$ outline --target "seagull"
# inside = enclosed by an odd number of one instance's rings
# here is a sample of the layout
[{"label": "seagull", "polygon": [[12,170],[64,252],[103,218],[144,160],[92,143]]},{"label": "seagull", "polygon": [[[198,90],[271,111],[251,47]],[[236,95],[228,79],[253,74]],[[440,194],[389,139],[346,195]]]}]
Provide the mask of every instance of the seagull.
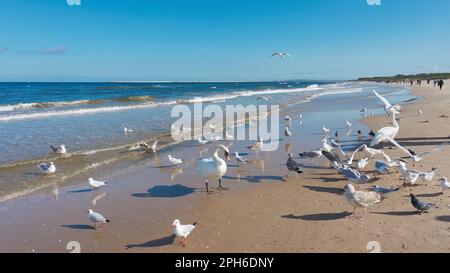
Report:
[{"label": "seagull", "polygon": [[198,138],[198,143],[201,145],[205,145],[209,142],[206,140],[201,139],[203,138]]},{"label": "seagull", "polygon": [[184,162],[180,159],[179,159],[172,157],[173,156],[169,154],[168,157],[169,161],[173,164],[171,165],[176,165],[181,164]]},{"label": "seagull", "polygon": [[247,164],[248,163],[248,159],[244,158],[245,157],[240,156],[238,152],[236,152],[234,153],[235,159],[238,163],[243,163]]},{"label": "seagull", "polygon": [[139,148],[143,148],[150,149],[150,147],[146,142],[142,141],[138,143],[137,142],[137,146],[138,147],[134,146],[131,148],[130,149],[130,150],[134,150]]},{"label": "seagull", "polygon": [[399,114],[401,109],[401,106],[399,105],[392,105],[387,99],[382,96],[377,92],[374,89],[373,92],[383,103],[385,107],[384,108],[385,110],[388,114],[391,113]]},{"label": "seagull", "polygon": [[339,170],[342,175],[347,179],[350,181],[360,184],[370,183],[371,179],[371,177],[367,175],[361,173],[353,169],[348,166],[344,166],[339,169]]},{"label": "seagull", "polygon": [[323,154],[321,150],[317,150],[315,151],[309,151],[301,153],[299,153],[300,158],[301,157],[312,158],[317,158],[322,156]]},{"label": "seagull", "polygon": [[107,182],[105,181],[98,181],[94,179],[91,177],[89,178],[88,179],[88,183],[91,187],[92,189],[97,190],[102,187],[107,185]]},{"label": "seagull", "polygon": [[158,150],[157,148],[158,140],[155,140],[151,147],[151,148],[154,154],[155,153],[156,154]]},{"label": "seagull", "polygon": [[369,157],[366,157],[358,161],[357,165],[359,170],[365,169],[369,163]]},{"label": "seagull", "polygon": [[418,163],[428,156],[441,151],[449,146],[449,144],[448,143],[444,143],[438,146],[437,146],[431,150],[418,155],[417,156],[416,152],[410,149],[406,149],[399,144],[398,142],[393,139],[390,139],[390,142],[406,153],[409,157],[410,156],[413,162],[414,163]]},{"label": "seagull", "polygon": [[374,187],[373,185],[373,191],[379,194],[385,195],[391,193],[399,191],[401,189],[398,187],[394,187],[386,188],[379,186],[375,185]]},{"label": "seagull", "polygon": [[287,57],[292,57],[290,54],[281,52],[276,52],[274,53],[273,53],[271,57],[277,56],[281,58],[281,59],[285,59]]},{"label": "seagull", "polygon": [[378,194],[374,192],[356,191],[352,184],[349,184],[344,188],[345,192],[345,196],[348,203],[354,207],[353,214],[354,216],[355,214],[356,208],[360,207],[364,208],[364,214],[359,219],[363,219],[366,212],[367,207],[368,207],[381,202],[381,196]]},{"label": "seagull", "polygon": [[322,146],[321,150],[326,152],[331,153],[333,151],[333,147],[329,145],[327,139],[325,138],[323,139],[322,140]]},{"label": "seagull", "polygon": [[423,212],[427,212],[429,210],[433,208],[439,208],[434,204],[424,202],[418,199],[414,194],[410,194],[411,200],[411,204],[412,204],[414,208],[416,208],[419,213],[422,214]]},{"label": "seagull", "polygon": [[299,114],[299,119],[302,120],[303,119],[303,115],[301,114]]},{"label": "seagull", "polygon": [[361,110],[360,113],[362,113],[364,116],[366,114],[368,110],[365,108]]},{"label": "seagull", "polygon": [[442,190],[442,193],[443,195],[446,190],[450,190],[450,184],[447,179],[448,178],[444,177],[440,179],[439,178],[439,182]]},{"label": "seagull", "polygon": [[43,173],[48,175],[56,172],[56,168],[53,162],[48,163],[42,162],[37,165],[38,169]]},{"label": "seagull", "polygon": [[421,108],[418,113],[420,115],[424,114],[423,113],[423,110]]},{"label": "seagull", "polygon": [[134,132],[134,129],[130,128],[124,126],[123,129],[123,130],[125,134]]},{"label": "seagull", "polygon": [[258,99],[256,100],[261,100],[268,101],[273,98],[269,97],[271,96],[261,96],[256,98]]},{"label": "seagull", "polygon": [[65,154],[67,153],[66,146],[63,144],[62,144],[58,147],[50,146],[50,147],[55,154]]},{"label": "seagull", "polygon": [[255,143],[254,143],[247,147],[248,149],[253,150],[261,150],[264,144],[263,141],[262,137],[259,137],[259,140]]},{"label": "seagull", "polygon": [[370,148],[365,144],[361,146],[353,152],[347,164],[350,165],[352,164],[355,156],[357,152],[365,152],[369,154],[371,158],[377,155],[382,154],[383,154],[383,151],[371,148]]},{"label": "seagull", "polygon": [[333,167],[335,163],[340,166],[342,166],[342,161],[339,156],[336,155],[336,154],[324,151],[321,151],[322,155],[326,157],[329,160]]},{"label": "seagull", "polygon": [[404,162],[399,162],[399,170],[404,180],[405,184],[415,185],[418,179],[421,178],[423,182],[431,182],[433,179],[435,175],[435,170],[436,172],[437,168],[432,168],[432,169],[429,173],[418,171],[413,170],[409,170]]},{"label": "seagull", "polygon": [[196,227],[196,222],[192,224],[187,225],[183,225],[179,222],[181,221],[177,219],[173,222],[172,226],[173,228],[173,232],[177,237],[181,237],[182,239],[182,246],[185,247],[186,245],[186,240],[187,238],[190,234]]},{"label": "seagull", "polygon": [[336,150],[342,157],[343,155],[343,157],[348,159],[348,158],[347,154],[343,151],[341,144],[338,143],[335,139],[331,139],[331,145],[335,151]]},{"label": "seagull", "polygon": [[289,129],[289,127],[287,127],[286,126],[285,131],[284,133],[286,137],[288,137],[292,136],[292,133]]},{"label": "seagull", "polygon": [[290,121],[293,119],[288,115],[285,116],[285,121]]},{"label": "seagull", "polygon": [[102,215],[99,213],[95,212],[91,209],[89,209],[88,212],[88,216],[89,220],[91,220],[94,224],[94,228],[97,229],[97,224],[100,224],[100,227],[104,226],[102,225],[108,223],[112,220],[107,219]]},{"label": "seagull", "polygon": [[357,132],[358,139],[362,139],[363,137],[362,132],[363,131],[359,130]]},{"label": "seagull", "polygon": [[322,126],[323,135],[324,133],[325,135],[329,133],[330,131],[330,129],[329,129],[324,126]]},{"label": "seagull", "polygon": [[286,166],[289,171],[296,172],[296,175],[301,174],[304,172],[300,169],[300,165],[293,159],[293,155],[291,154],[289,154],[288,157],[286,164]]},{"label": "seagull", "polygon": [[347,128],[349,128],[353,126],[354,125],[347,120],[346,122]]},{"label": "seagull", "polygon": [[390,171],[390,165],[385,162],[380,160],[376,160],[375,163],[375,169],[378,174],[388,174]]}]

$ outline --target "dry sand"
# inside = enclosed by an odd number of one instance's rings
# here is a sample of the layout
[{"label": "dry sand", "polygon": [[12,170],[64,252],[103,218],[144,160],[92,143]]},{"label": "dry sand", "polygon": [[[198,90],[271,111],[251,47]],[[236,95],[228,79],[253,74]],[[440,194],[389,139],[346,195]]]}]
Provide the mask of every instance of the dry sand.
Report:
[{"label": "dry sand", "polygon": [[[264,160],[253,162],[251,172],[241,178],[241,183],[235,178],[240,169],[233,167],[224,185],[233,187],[228,191],[208,195],[201,189],[193,170],[187,170],[181,175],[185,181],[197,181],[183,184],[197,193],[179,199],[167,197],[147,198],[145,190],[136,180],[158,180],[158,174],[143,171],[140,177],[128,180],[125,186],[115,188],[112,181],[108,197],[101,201],[93,208],[114,219],[112,223],[99,232],[90,229],[84,212],[72,210],[73,206],[89,203],[99,193],[64,196],[57,207],[52,203],[32,199],[25,203],[12,202],[7,205],[15,210],[3,210],[4,221],[0,225],[2,240],[0,252],[67,252],[66,245],[68,241],[79,241],[84,252],[367,252],[368,243],[374,241],[379,242],[382,252],[450,252],[450,192],[442,196],[437,182],[412,188],[404,188],[390,196],[380,204],[370,208],[366,218],[360,221],[349,216],[352,209],[346,202],[341,190],[348,182],[329,169],[319,169],[309,170],[300,177],[291,176],[284,182],[285,167],[279,165],[285,162],[285,153],[265,154]],[[425,99],[406,106],[401,116],[401,128],[398,140],[403,144],[420,152],[425,151],[448,140],[450,129],[449,119],[438,117],[444,114],[450,116],[449,85],[442,91],[426,86],[413,88],[413,93]],[[173,215],[179,215],[183,223],[198,221],[198,226],[189,238],[187,247],[183,248],[173,240],[170,224],[173,220]],[[450,176],[448,157],[450,153],[448,149],[424,160],[423,166],[415,166],[423,171],[438,166],[440,175]],[[409,192],[415,192],[420,198],[438,204],[441,208],[424,215],[417,215],[410,204]],[[386,116],[367,118],[364,122],[374,130],[385,126],[390,122]],[[377,183],[384,186],[401,185],[399,174],[393,173]],[[261,169],[279,176],[257,176]],[[396,149],[388,152],[394,156],[404,156]],[[418,115],[419,108],[423,110],[423,115]],[[172,171],[162,168],[161,173]],[[135,193],[130,195],[123,192]]]},{"label": "dry sand", "polygon": [[[370,209],[371,213],[361,222],[347,216],[352,210],[346,202],[340,191],[347,183],[331,170],[311,172],[297,179],[293,178],[286,183],[275,184],[267,183],[250,191],[233,193],[205,202],[200,206],[201,224],[191,238],[192,244],[185,251],[254,252],[368,252],[367,244],[372,241],[379,242],[382,252],[450,252],[450,203],[449,192],[442,196],[437,182],[412,188],[402,188],[400,192],[394,193],[380,204]],[[450,132],[450,119],[440,118],[441,115],[450,115],[449,82],[442,92],[431,86],[413,87],[413,94],[423,97],[422,101],[411,104],[406,107],[401,119],[401,129],[397,140],[419,152],[425,151],[448,140]],[[419,169],[427,170],[438,166],[440,176],[450,176],[450,148],[426,159]],[[409,192],[417,194],[419,198],[436,203],[441,208],[421,216],[416,214],[410,203]],[[389,123],[389,119],[384,116],[366,118],[365,122],[370,128],[379,129]],[[398,173],[393,173],[377,183],[384,186],[401,185]],[[397,150],[387,151],[394,156],[404,156]],[[419,109],[423,109],[423,115],[418,115]],[[428,119],[429,123],[422,123]]]}]

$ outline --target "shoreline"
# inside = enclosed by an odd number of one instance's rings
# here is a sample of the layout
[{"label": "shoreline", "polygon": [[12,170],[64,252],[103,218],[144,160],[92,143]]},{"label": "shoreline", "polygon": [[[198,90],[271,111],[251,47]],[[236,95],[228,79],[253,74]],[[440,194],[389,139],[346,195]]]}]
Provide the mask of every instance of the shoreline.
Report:
[{"label": "shoreline", "polygon": [[[284,182],[286,154],[295,142],[295,153],[312,146],[317,136],[306,138],[295,138],[289,142],[283,142],[279,152],[268,153],[255,160],[238,180],[240,168],[231,162],[224,183],[231,190],[208,195],[204,192],[203,184],[195,174],[194,168],[187,168],[175,176],[174,181],[161,183],[160,187],[142,188],[142,181],[163,181],[174,169],[166,167],[163,159],[160,166],[152,164],[150,168],[142,166],[140,171],[130,177],[119,177],[111,182],[105,199],[99,199],[93,209],[107,216],[112,216],[112,223],[99,233],[90,229],[83,210],[73,211],[71,205],[91,203],[103,192],[65,194],[63,204],[56,205],[50,202],[44,202],[45,206],[36,207],[32,204],[41,204],[38,197],[29,198],[25,205],[18,200],[13,200],[7,204],[20,214],[15,221],[26,221],[19,225],[12,222],[0,224],[0,233],[5,239],[0,252],[66,252],[66,243],[70,241],[80,241],[83,252],[256,252],[367,252],[367,242],[379,241],[384,252],[449,251],[449,240],[444,239],[450,234],[444,221],[433,221],[431,226],[424,224],[417,228],[417,221],[445,216],[435,212],[421,217],[414,215],[407,198],[408,188],[390,196],[385,202],[372,208],[364,221],[358,221],[347,217],[351,210],[340,191],[347,182],[329,168],[308,168],[306,174],[296,179],[292,175]],[[189,238],[186,249],[174,243],[170,223],[177,217],[184,223],[198,222],[198,226]],[[425,95],[425,100],[407,105],[403,114],[400,137],[405,137],[401,132],[408,133],[410,106],[429,102]],[[383,116],[375,116],[354,125],[359,128],[367,123],[371,127],[386,126],[388,119]],[[378,183],[385,186],[399,183],[394,175]],[[198,151],[198,147],[186,148],[185,156],[194,158]],[[22,234],[24,242],[19,245],[13,234]],[[422,194],[430,194],[430,187],[418,187]],[[310,113],[311,119],[320,118],[321,113]],[[0,210],[11,213],[0,204]],[[431,187],[431,195],[439,190]],[[424,240],[425,244],[415,244],[419,240]],[[188,167],[194,163],[189,159]],[[372,185],[362,185],[366,189]]]}]

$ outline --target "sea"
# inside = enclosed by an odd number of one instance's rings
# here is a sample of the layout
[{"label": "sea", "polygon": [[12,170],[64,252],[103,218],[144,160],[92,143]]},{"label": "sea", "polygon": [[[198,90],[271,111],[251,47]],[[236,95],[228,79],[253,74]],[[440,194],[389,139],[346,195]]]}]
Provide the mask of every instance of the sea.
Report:
[{"label": "sea", "polygon": [[[171,139],[171,124],[175,121],[171,116],[172,107],[181,104],[191,106],[200,100],[204,105],[215,104],[221,107],[228,105],[252,105],[266,104],[279,105],[282,113],[292,113],[305,115],[325,111],[330,112],[357,111],[368,108],[367,114],[379,114],[382,109],[380,102],[373,94],[372,89],[387,97],[394,103],[400,103],[413,99],[408,88],[375,83],[339,81],[294,81],[255,82],[130,82],[86,83],[24,83],[0,83],[0,202],[35,193],[54,185],[62,186],[85,182],[91,176],[107,179],[146,163],[153,154],[138,148],[137,143],[144,141],[151,145],[156,139],[160,149],[179,149],[187,145],[192,145],[196,141],[177,142]],[[36,167],[37,163],[53,161],[57,168],[56,174],[50,176],[43,176]],[[54,155],[49,146],[57,146],[63,144],[67,147],[67,155]],[[311,132],[320,130],[323,125],[319,119]],[[332,130],[338,127],[331,123]],[[284,114],[280,114],[280,119],[284,118]],[[270,100],[260,99],[264,96]]]}]

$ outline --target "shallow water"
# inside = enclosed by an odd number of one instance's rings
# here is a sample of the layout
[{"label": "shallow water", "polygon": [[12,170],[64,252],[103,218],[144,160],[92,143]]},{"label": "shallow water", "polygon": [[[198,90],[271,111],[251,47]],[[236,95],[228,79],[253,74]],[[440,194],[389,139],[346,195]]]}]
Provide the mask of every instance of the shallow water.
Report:
[{"label": "shallow water", "polygon": [[[42,189],[78,183],[85,180],[90,176],[106,179],[128,172],[132,172],[134,168],[147,165],[152,158],[152,154],[144,151],[130,151],[130,147],[138,141],[144,140],[151,143],[156,137],[168,149],[177,150],[194,142],[189,142],[173,145],[172,140],[167,136],[171,125],[170,112],[177,100],[181,100],[188,105],[195,97],[207,94],[203,99],[221,106],[232,104],[262,104],[267,102],[256,101],[256,97],[262,95],[271,95],[271,104],[280,104],[283,108],[280,119],[287,113],[297,116],[301,112],[306,119],[301,128],[301,135],[311,135],[320,134],[322,124],[333,130],[341,130],[345,125],[345,118],[357,116],[362,108],[380,109],[380,101],[372,95],[371,89],[385,95],[394,103],[411,100],[410,91],[401,87],[362,83],[327,83],[297,82],[276,83],[211,83],[93,84],[5,84],[0,84],[3,95],[17,87],[15,95],[6,102],[2,100],[0,110],[0,148],[3,152],[0,156],[0,201],[32,193]],[[36,163],[44,161],[55,161],[58,170],[56,174],[45,178],[37,172]],[[49,155],[49,145],[57,145],[65,143],[69,151],[68,156],[59,156]],[[123,125],[134,129],[134,133],[124,134]],[[304,148],[311,147],[318,144],[312,140],[305,143]],[[28,106],[37,103],[45,102],[46,107]],[[284,123],[280,121],[280,133],[284,132]],[[27,103],[26,107],[16,108],[21,103]]]}]

